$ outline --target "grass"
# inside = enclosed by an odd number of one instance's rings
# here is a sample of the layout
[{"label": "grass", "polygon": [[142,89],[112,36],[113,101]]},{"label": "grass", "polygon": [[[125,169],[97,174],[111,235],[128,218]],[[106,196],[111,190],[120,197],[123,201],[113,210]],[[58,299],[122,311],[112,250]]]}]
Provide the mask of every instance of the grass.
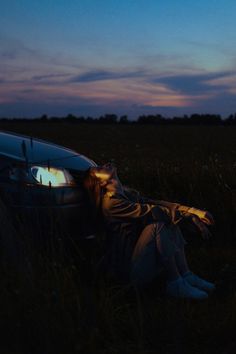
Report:
[{"label": "grass", "polygon": [[[236,127],[226,127],[145,126],[69,124],[0,122],[0,129],[14,131],[46,139],[70,147],[100,163],[111,161],[115,162],[122,182],[138,189],[147,196],[174,201],[210,210],[215,218],[216,224],[212,230],[213,238],[209,241],[204,243],[197,234],[185,235],[188,241],[187,253],[192,269],[201,275],[217,282],[218,291],[206,301],[198,303],[182,300],[167,299],[160,290],[162,283],[153,284],[144,293],[139,293],[128,287],[123,287],[115,283],[110,283],[97,272],[97,261],[101,246],[100,238],[92,243],[87,253],[83,250],[78,253],[78,262],[67,260],[61,246],[57,244],[54,253],[37,252],[27,229],[14,230],[5,210],[1,207],[1,233],[6,239],[21,240],[19,247],[23,248],[24,260],[21,270],[2,261],[0,282],[1,290],[1,328],[2,337],[1,348],[3,353],[63,353],[146,354],[150,353],[233,354],[236,349],[235,331],[236,321],[236,217]],[[91,255],[90,263],[86,258]]]}]

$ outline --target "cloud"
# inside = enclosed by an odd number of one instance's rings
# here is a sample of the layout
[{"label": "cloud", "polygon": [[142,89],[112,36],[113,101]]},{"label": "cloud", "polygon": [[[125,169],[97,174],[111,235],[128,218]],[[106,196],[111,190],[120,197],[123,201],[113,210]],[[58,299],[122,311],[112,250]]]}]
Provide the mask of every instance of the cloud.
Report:
[{"label": "cloud", "polygon": [[119,115],[126,114],[132,119],[137,117],[142,114],[160,114],[171,117],[177,115],[200,113],[222,114],[224,118],[231,113],[236,112],[235,95],[225,92],[210,98],[194,100],[194,98],[182,96],[172,96],[167,90],[166,95],[161,94],[161,90],[156,90],[155,94],[149,95],[149,85],[144,90],[138,89],[132,93],[132,87],[125,89],[123,95],[120,95],[115,92],[111,92],[109,96],[105,88],[99,91],[98,86],[90,96],[89,91],[83,92],[79,90],[74,92],[72,89],[58,88],[58,90],[26,89],[21,91],[17,90],[10,98],[8,96],[4,97],[0,94],[0,117],[35,117],[40,116],[45,113],[51,116],[63,116],[72,113],[77,115],[92,116],[96,117],[106,113],[115,113]]},{"label": "cloud", "polygon": [[229,43],[225,43],[221,41],[215,42],[207,42],[194,40],[190,40],[182,39],[182,41],[193,48],[195,47],[197,50],[207,49],[208,52],[213,51],[211,52],[216,52],[213,54],[221,54],[228,57],[235,57],[236,51],[235,53],[235,48],[233,45],[229,45]]},{"label": "cloud", "polygon": [[92,70],[88,71],[73,77],[69,80],[69,82],[74,83],[79,82],[77,83],[82,83],[98,81],[111,80],[124,79],[131,78],[140,77],[145,75],[145,71],[141,70],[135,71],[116,71],[96,70]]},{"label": "cloud", "polygon": [[61,80],[67,76],[75,75],[78,70],[82,70],[82,66],[78,60],[79,59],[70,57],[69,53],[53,52],[42,50],[37,47],[38,43],[36,42],[30,45],[19,39],[0,32],[0,77],[4,79],[6,83],[9,82],[26,82],[26,84],[30,81],[36,84],[41,81],[46,81],[47,79],[49,85],[55,83],[56,79]]},{"label": "cloud", "polygon": [[[223,116],[227,116],[232,113],[236,113],[236,94],[232,94],[231,92],[224,91],[226,92],[221,92],[217,95],[213,96],[206,101],[201,101],[197,103],[199,104],[195,106],[195,111],[194,113],[199,113],[197,112],[203,113],[222,114]],[[192,107],[192,111],[193,109],[194,107]]]},{"label": "cloud", "polygon": [[76,97],[65,97],[64,93],[55,95],[53,99],[43,100],[36,100],[39,93],[35,92],[34,94],[35,98],[33,101],[32,97],[28,99],[19,97],[18,101],[14,102],[0,101],[0,117],[38,117],[44,114],[61,117],[71,113],[80,116],[80,115],[98,117],[101,115],[108,113],[114,113],[118,115],[128,114],[130,119],[136,119],[139,115],[146,114],[161,114],[166,117],[181,116],[185,114],[203,113],[216,114],[222,114],[223,117],[227,117],[230,114],[236,112],[235,96],[227,93],[223,94],[219,97],[214,97],[205,101],[199,101],[196,105],[188,106],[184,105],[180,106],[170,106],[162,104],[158,106],[134,103],[130,102],[129,99],[125,100],[119,100],[112,102],[95,102],[93,98],[87,99],[78,96]]},{"label": "cloud", "polygon": [[231,72],[225,71],[220,72],[212,73],[204,73],[189,75],[183,74],[185,75],[175,75],[158,78],[152,80],[152,82],[157,83],[161,83],[167,85],[171,89],[175,90],[175,91],[190,95],[195,95],[207,93],[211,92],[216,90],[216,88],[227,89],[227,84],[223,84],[216,86],[210,85],[211,80],[217,80],[223,78],[232,74]]},{"label": "cloud", "polygon": [[38,51],[31,48],[25,45],[21,40],[14,38],[6,36],[0,33],[0,56],[4,61],[4,59],[9,60],[14,60],[20,58],[18,57],[31,56],[37,56],[38,52]]},{"label": "cloud", "polygon": [[142,64],[134,66],[134,63],[121,67],[120,63],[116,66],[107,68],[97,65],[93,67],[87,66],[72,65],[72,61],[66,61],[64,57],[54,55],[56,59],[50,56],[27,47],[20,41],[12,40],[8,43],[0,35],[0,44],[5,43],[0,49],[0,54],[4,60],[0,61],[0,95],[1,99],[0,116],[8,112],[31,115],[35,111],[39,115],[44,113],[61,115],[70,112],[73,107],[75,114],[103,114],[108,111],[118,113],[130,113],[137,116],[143,112],[158,112],[172,115],[177,114],[191,113],[217,109],[219,113],[224,112],[233,111],[236,92],[235,88],[236,78],[236,71],[200,72],[193,66],[180,66],[181,58],[178,58],[177,63],[173,65],[172,58],[159,56],[142,59]]},{"label": "cloud", "polygon": [[68,73],[52,73],[54,74],[50,74],[38,75],[32,76],[31,81],[42,81],[50,79],[55,79],[62,78],[70,76],[70,74]]}]

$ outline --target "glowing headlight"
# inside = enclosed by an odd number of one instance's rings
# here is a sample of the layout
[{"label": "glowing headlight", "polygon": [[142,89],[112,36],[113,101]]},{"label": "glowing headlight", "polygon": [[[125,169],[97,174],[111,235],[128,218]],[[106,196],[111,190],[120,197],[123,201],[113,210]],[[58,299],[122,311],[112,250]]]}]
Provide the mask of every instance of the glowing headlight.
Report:
[{"label": "glowing headlight", "polygon": [[54,187],[61,186],[69,185],[73,183],[73,177],[65,170],[53,168],[44,167],[40,166],[34,166],[32,167],[31,168],[31,172],[33,176],[36,180],[39,183],[46,186],[50,186]]}]

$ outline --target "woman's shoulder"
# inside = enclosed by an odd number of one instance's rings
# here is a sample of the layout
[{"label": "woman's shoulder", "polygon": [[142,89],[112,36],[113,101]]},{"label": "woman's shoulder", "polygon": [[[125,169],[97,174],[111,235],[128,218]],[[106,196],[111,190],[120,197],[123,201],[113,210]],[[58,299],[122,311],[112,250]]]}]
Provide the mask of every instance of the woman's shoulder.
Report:
[{"label": "woman's shoulder", "polygon": [[126,201],[127,203],[127,199],[122,195],[118,192],[114,192],[108,191],[105,193],[104,193],[101,204],[101,206],[104,216],[106,216],[110,217],[114,210],[119,210]]},{"label": "woman's shoulder", "polygon": [[123,188],[125,196],[132,201],[137,202],[139,202],[139,200],[141,196],[141,195],[139,191],[133,188],[126,186],[123,187]]}]

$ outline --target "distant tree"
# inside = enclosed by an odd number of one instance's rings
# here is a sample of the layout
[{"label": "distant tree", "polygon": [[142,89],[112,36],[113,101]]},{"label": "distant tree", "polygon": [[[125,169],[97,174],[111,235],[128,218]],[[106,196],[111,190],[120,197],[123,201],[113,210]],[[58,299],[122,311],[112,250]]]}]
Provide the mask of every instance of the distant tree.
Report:
[{"label": "distant tree", "polygon": [[210,125],[213,124],[221,124],[222,122],[221,116],[220,115],[208,114],[192,114],[190,118],[189,119],[191,123],[196,124]]},{"label": "distant tree", "polygon": [[41,117],[33,118],[21,118],[13,117],[15,118],[0,117],[0,121],[21,122],[29,122],[29,120],[37,123],[38,121],[45,122],[65,122],[82,123],[82,122],[95,124],[106,123],[112,124],[120,122],[119,123],[123,124],[127,123],[132,124],[140,124],[173,125],[236,125],[236,113],[229,115],[226,119],[222,119],[221,115],[217,114],[199,114],[195,113],[190,116],[186,115],[182,116],[175,116],[171,118],[166,118],[159,114],[153,115],[141,115],[135,120],[128,120],[128,116],[124,115],[120,116],[119,121],[116,114],[107,114],[103,115],[98,118],[80,116],[78,117],[70,113],[64,117],[59,117],[53,116],[49,118],[45,113]]},{"label": "distant tree", "polygon": [[164,120],[164,118],[159,114],[155,115],[145,115],[139,116],[137,121],[138,123],[147,124],[153,124],[162,123]]},{"label": "distant tree", "polygon": [[77,121],[77,117],[74,115],[70,113],[70,115],[69,113],[66,117],[66,121],[69,122],[73,122],[73,123]]},{"label": "distant tree", "polygon": [[94,123],[95,119],[89,116],[86,118],[86,122],[89,123]]},{"label": "distant tree", "polygon": [[77,121],[80,122],[85,122],[85,117],[81,116],[77,118]]},{"label": "distant tree", "polygon": [[119,123],[125,124],[128,123],[128,119],[127,115],[124,115],[120,117]]},{"label": "distant tree", "polygon": [[116,114],[105,114],[105,116],[98,117],[100,118],[98,119],[100,123],[117,123],[118,118]]},{"label": "distant tree", "polygon": [[39,119],[41,120],[39,121],[48,121],[48,117],[47,114],[43,114]]},{"label": "distant tree", "polygon": [[[171,123],[175,125],[182,124],[184,124],[185,122],[185,119],[182,117],[175,116],[171,119]],[[187,123],[189,122],[186,122],[186,124]]]},{"label": "distant tree", "polygon": [[59,123],[63,120],[62,119],[58,117],[54,116],[50,117],[50,122]]},{"label": "distant tree", "polygon": [[236,112],[235,114],[231,114],[228,116],[229,117],[225,119],[224,124],[227,125],[236,125]]}]

